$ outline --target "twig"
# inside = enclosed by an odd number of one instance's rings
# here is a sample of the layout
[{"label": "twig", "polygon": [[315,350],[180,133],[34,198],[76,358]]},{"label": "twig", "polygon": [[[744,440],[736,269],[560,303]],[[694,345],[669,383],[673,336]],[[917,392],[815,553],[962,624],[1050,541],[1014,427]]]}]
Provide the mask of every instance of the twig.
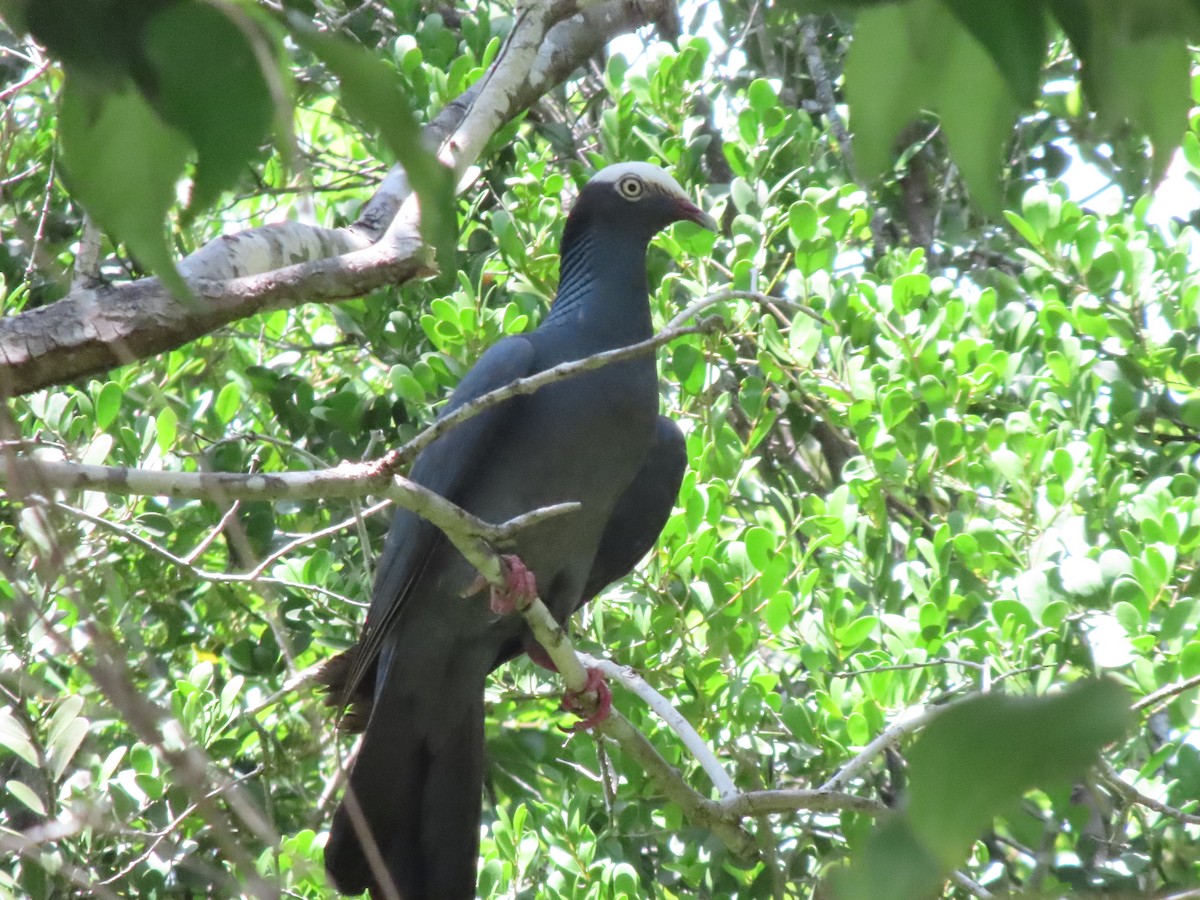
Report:
[{"label": "twig", "polygon": [[355,526],[361,521],[390,506],[393,501],[385,500],[372,505],[353,516],[314,532],[302,535],[273,551],[262,560],[247,576],[252,579],[258,577],[273,563],[301,547]]},{"label": "twig", "polygon": [[216,526],[212,528],[209,532],[193,550],[188,553],[184,560],[190,564],[194,563],[212,544],[224,531],[237,512],[240,507],[240,502],[234,501],[227,509]]},{"label": "twig", "polygon": [[[251,500],[355,498],[371,493],[386,496],[431,522],[446,534],[465,558],[487,575],[496,561],[489,544],[501,546],[511,539],[514,530],[507,522],[493,527],[433,492],[404,478],[373,472],[374,464],[345,463],[325,471],[244,475],[237,473],[169,473],[138,469],[49,461],[10,456],[0,464],[0,483],[11,486],[10,494],[44,493],[54,489],[95,490],[120,494],[157,495],[218,501]],[[546,518],[574,511],[579,504],[566,503],[525,514],[520,520],[523,527]],[[180,564],[188,565],[187,561],[174,557]]]},{"label": "twig", "polygon": [[453,412],[439,419],[402,447],[390,452],[373,464],[372,474],[392,472],[413,459],[424,449],[454,427],[490,408],[515,397],[531,394],[542,388],[573,376],[652,352],[656,348],[684,335],[711,332],[717,323],[707,323],[690,327],[669,327],[649,339],[629,346],[603,352],[578,360],[565,362],[527,377],[520,378],[464,404]]},{"label": "twig", "polygon": [[1160,702],[1174,697],[1192,688],[1200,686],[1200,674],[1190,678],[1173,683],[1160,688],[1140,699],[1131,706],[1135,712],[1156,705]]},{"label": "twig", "polygon": [[185,558],[178,557],[165,548],[127,527],[68,504],[59,502],[54,505],[75,517],[107,529],[116,533],[185,571],[199,580],[211,583],[228,584],[243,584],[254,583],[270,585],[305,592],[317,593],[350,606],[362,606],[362,603],[321,586],[300,583],[278,578],[259,575],[224,572],[214,573],[198,567]]},{"label": "twig", "polygon": [[950,703],[939,706],[920,705],[909,708],[901,712],[897,719],[840,769],[820,787],[820,791],[836,791],[844,789],[855,776],[869,765],[872,760],[905,735],[925,726],[944,711],[955,704]]},{"label": "twig", "polygon": [[1186,824],[1200,825],[1200,815],[1188,813],[1159,801],[1140,792],[1134,786],[1123,780],[1108,761],[1101,759],[1098,766],[1102,781],[1115,791],[1127,802],[1142,806]]},{"label": "twig", "polygon": [[[107,885],[117,881],[133,872],[136,868],[152,856],[154,852],[163,841],[190,816],[199,809],[199,803],[191,803],[185,809],[163,828],[154,834],[154,838],[144,851],[126,866],[116,873],[97,883],[101,885]],[[204,799],[209,800],[238,785],[262,774],[263,768],[261,765],[223,785],[219,785],[205,795]]]},{"label": "twig", "polygon": [[38,79],[48,70],[51,64],[49,60],[40,63],[32,73],[26,77],[0,90],[0,102],[5,102]]},{"label": "twig", "polygon": [[950,880],[973,896],[985,900],[990,900],[994,895],[980,884],[969,877],[961,871],[955,870],[950,874]]},{"label": "twig", "polygon": [[752,791],[715,801],[714,808],[725,816],[746,817],[775,813],[788,813],[801,811],[820,812],[835,812],[847,810],[876,816],[887,811],[887,807],[879,801],[823,787],[819,789],[791,789]]}]

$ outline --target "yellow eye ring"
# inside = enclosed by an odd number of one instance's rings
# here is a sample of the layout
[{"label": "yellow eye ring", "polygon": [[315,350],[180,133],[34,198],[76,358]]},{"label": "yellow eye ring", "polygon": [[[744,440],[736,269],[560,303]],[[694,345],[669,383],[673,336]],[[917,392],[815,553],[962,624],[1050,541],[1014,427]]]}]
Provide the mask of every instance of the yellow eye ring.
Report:
[{"label": "yellow eye ring", "polygon": [[617,186],[618,191],[625,199],[632,200],[637,200],[641,198],[644,193],[644,185],[641,179],[633,175],[628,175],[618,181]]}]

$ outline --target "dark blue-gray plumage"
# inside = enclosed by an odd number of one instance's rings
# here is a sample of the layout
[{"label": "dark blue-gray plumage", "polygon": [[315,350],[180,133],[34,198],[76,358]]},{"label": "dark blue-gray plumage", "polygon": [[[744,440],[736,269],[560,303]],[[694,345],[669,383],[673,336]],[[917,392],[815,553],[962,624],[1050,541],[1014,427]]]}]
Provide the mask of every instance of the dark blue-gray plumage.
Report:
[{"label": "dark blue-gray plumage", "polygon": [[[488,671],[534,644],[520,616],[496,616],[483,593],[465,597],[478,574],[434,527],[402,509],[395,516],[379,566],[363,636],[338,680],[338,700],[350,701],[373,674],[375,688],[364,737],[326,846],[326,868],[341,891],[416,900],[463,900],[474,896],[483,774],[483,687]],[[539,595],[561,623],[604,585],[625,573],[652,544],[670,511],[682,473],[682,437],[674,424],[657,417],[659,395],[654,358],[650,354],[577,376],[492,408],[450,431],[420,454],[410,477],[487,521],[502,522],[536,508],[568,501],[580,502],[580,509],[520,533],[513,551],[536,578]],[[649,239],[668,224],[684,219],[714,227],[668,175],[647,163],[610,165],[582,190],[563,231],[559,294],[546,320],[530,334],[503,339],[487,351],[463,380],[446,407],[446,413],[502,385],[561,363],[645,340],[652,335],[645,260]]]}]

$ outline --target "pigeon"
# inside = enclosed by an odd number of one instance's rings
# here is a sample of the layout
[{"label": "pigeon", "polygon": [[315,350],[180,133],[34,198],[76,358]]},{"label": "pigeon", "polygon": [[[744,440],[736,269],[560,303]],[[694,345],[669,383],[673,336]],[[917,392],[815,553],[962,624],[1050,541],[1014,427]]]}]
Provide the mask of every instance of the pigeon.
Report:
[{"label": "pigeon", "polygon": [[[652,548],[670,516],[685,474],[687,457],[685,437],[677,424],[667,416],[660,416],[653,442],[640,470],[616,504],[602,535],[593,565],[575,611],[587,604],[609,586],[625,577]],[[348,734],[361,733],[369,719],[375,690],[376,667],[372,665],[351,691],[347,690],[353,664],[360,651],[357,644],[328,660],[315,675],[316,683],[325,695],[325,704],[339,711],[338,730]],[[492,670],[529,650],[534,661],[546,668],[555,668],[538,645],[515,640],[500,651]]]},{"label": "pigeon", "polygon": [[[540,650],[520,615],[504,614],[505,595],[477,590],[478,574],[441,532],[409,510],[397,510],[378,567],[364,629],[340,686],[343,703],[373,674],[374,688],[363,737],[325,847],[325,865],[330,881],[341,893],[405,900],[466,900],[475,896],[484,768],[484,689],[486,677],[499,663],[520,653]],[[575,501],[579,509],[527,527],[517,535],[505,564],[512,594],[535,592],[562,624],[588,596],[632,565],[648,542],[651,520],[665,519],[660,493],[675,493],[678,483],[644,484],[671,465],[661,455],[680,452],[676,425],[661,426],[656,363],[650,353],[571,377],[489,408],[447,432],[418,455],[409,477],[486,521],[498,523],[549,505]],[[715,222],[691,201],[673,178],[651,163],[629,162],[604,167],[583,187],[566,221],[560,249],[560,285],[550,312],[534,332],[503,338],[484,353],[454,391],[442,415],[520,377],[648,339],[652,334],[645,256],[651,237],[673,222],[687,220],[715,230]]]}]

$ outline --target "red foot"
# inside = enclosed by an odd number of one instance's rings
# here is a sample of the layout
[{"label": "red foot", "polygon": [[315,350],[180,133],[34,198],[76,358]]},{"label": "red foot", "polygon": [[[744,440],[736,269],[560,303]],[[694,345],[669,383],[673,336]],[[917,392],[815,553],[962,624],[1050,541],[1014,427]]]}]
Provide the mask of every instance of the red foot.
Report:
[{"label": "red foot", "polygon": [[[612,705],[612,695],[601,671],[596,668],[587,668],[587,682],[581,691],[569,691],[565,694],[560,708],[586,717],[572,727],[562,729],[571,732],[577,732],[593,728],[609,716]],[[595,709],[588,715],[591,704],[583,699],[590,693],[595,693]]]},{"label": "red foot", "polygon": [[489,606],[492,612],[498,615],[507,615],[518,609],[523,609],[536,597],[538,591],[535,576],[516,555],[501,555],[506,585],[504,589],[492,587]]}]

